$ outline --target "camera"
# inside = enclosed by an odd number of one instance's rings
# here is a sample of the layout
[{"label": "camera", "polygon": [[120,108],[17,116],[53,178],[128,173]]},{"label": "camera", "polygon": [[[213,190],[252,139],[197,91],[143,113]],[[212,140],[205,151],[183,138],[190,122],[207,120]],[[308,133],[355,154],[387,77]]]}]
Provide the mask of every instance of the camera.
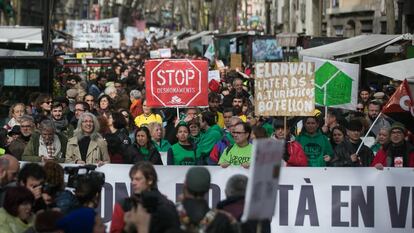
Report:
[{"label": "camera", "polygon": [[57,185],[52,184],[48,183],[44,183],[46,184],[43,184],[42,188],[42,192],[47,194],[52,197],[54,197],[56,194],[60,189],[61,188]]},{"label": "camera", "polygon": [[77,189],[79,184],[80,180],[85,180],[89,183],[95,184],[101,187],[104,185],[105,181],[105,175],[104,173],[95,171],[96,167],[96,165],[84,165],[86,166],[66,167],[64,168],[64,172],[68,174],[68,178],[67,187]]}]

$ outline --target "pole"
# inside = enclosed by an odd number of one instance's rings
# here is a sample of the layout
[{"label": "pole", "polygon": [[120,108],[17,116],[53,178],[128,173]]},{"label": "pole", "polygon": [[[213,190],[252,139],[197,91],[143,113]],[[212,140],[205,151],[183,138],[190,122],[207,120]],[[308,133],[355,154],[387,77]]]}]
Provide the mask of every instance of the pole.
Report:
[{"label": "pole", "polygon": [[270,34],[270,15],[271,11],[270,6],[271,8],[270,3],[272,3],[268,0],[266,0],[266,8],[267,6],[266,13],[266,34]]},{"label": "pole", "polygon": [[178,123],[180,121],[179,108],[178,106],[177,108],[177,118],[178,122],[177,120]]},{"label": "pole", "polygon": [[287,123],[287,118],[288,117],[284,116],[284,127],[285,139],[286,137]]},{"label": "pole", "polygon": [[261,233],[262,231],[262,222],[259,220],[256,227],[256,233]]},{"label": "pole", "polygon": [[371,131],[374,126],[382,114],[382,112],[379,113],[379,114],[372,124],[363,138],[356,152],[356,154],[358,154],[361,148],[364,143],[364,142],[368,135]]}]

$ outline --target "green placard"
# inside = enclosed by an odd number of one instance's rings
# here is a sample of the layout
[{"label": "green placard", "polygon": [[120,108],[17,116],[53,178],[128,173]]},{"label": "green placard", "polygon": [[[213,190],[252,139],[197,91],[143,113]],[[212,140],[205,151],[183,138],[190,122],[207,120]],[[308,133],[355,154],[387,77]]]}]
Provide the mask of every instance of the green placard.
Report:
[{"label": "green placard", "polygon": [[316,103],[326,106],[331,106],[351,103],[352,85],[352,78],[340,70],[330,62],[325,62],[315,73],[315,99]]}]

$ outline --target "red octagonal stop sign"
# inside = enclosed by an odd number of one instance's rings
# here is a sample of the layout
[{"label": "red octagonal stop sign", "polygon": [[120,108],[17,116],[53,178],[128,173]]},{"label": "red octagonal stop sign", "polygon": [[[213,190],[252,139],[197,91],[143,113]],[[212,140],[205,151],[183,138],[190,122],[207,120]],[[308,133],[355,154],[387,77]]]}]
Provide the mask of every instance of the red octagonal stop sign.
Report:
[{"label": "red octagonal stop sign", "polygon": [[172,59],[164,59],[160,60],[149,60],[145,62],[146,82],[146,97],[148,106],[157,107],[171,107],[208,106],[208,62],[204,60]]}]

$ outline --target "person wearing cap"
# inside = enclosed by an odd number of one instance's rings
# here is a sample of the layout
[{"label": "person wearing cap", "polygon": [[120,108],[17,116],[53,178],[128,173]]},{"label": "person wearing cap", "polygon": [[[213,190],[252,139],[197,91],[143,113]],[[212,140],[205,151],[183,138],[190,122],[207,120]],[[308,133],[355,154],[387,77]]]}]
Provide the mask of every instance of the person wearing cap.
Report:
[{"label": "person wearing cap", "polygon": [[360,167],[358,166],[368,167],[371,163],[373,159],[374,155],[371,149],[363,144],[357,155],[358,148],[363,141],[360,139],[363,128],[362,123],[358,120],[352,120],[348,122],[346,131],[347,137],[344,141],[335,147],[334,153],[334,157],[330,163],[332,166],[339,167]]},{"label": "person wearing cap", "polygon": [[96,213],[94,209],[90,208],[83,207],[75,210],[71,212],[67,215],[57,221],[57,228],[64,231],[66,233],[104,233],[106,228],[100,216]]},{"label": "person wearing cap", "polygon": [[405,126],[399,122],[395,122],[390,129],[390,143],[386,146],[382,147],[377,153],[371,165],[377,167],[375,168],[381,169],[384,167],[414,167],[414,147],[412,144],[405,140],[405,137],[407,132]]},{"label": "person wearing cap", "polygon": [[204,198],[205,194],[210,190],[211,180],[210,172],[204,167],[192,167],[187,172],[185,178],[183,192],[183,198],[181,202],[177,203],[177,210],[181,225],[181,229],[185,232],[200,232],[201,229],[205,229],[205,233],[222,232],[231,233],[236,232],[234,225],[236,223],[236,219],[229,213],[221,210],[214,209],[210,209],[208,203]]},{"label": "person wearing cap", "polygon": [[241,122],[232,127],[232,133],[235,143],[234,145],[226,147],[220,158],[218,163],[221,167],[226,168],[231,165],[236,166],[241,166],[245,168],[249,168],[250,164],[250,160],[252,155],[252,144],[249,143],[249,139],[251,134],[251,128],[249,124]]}]

